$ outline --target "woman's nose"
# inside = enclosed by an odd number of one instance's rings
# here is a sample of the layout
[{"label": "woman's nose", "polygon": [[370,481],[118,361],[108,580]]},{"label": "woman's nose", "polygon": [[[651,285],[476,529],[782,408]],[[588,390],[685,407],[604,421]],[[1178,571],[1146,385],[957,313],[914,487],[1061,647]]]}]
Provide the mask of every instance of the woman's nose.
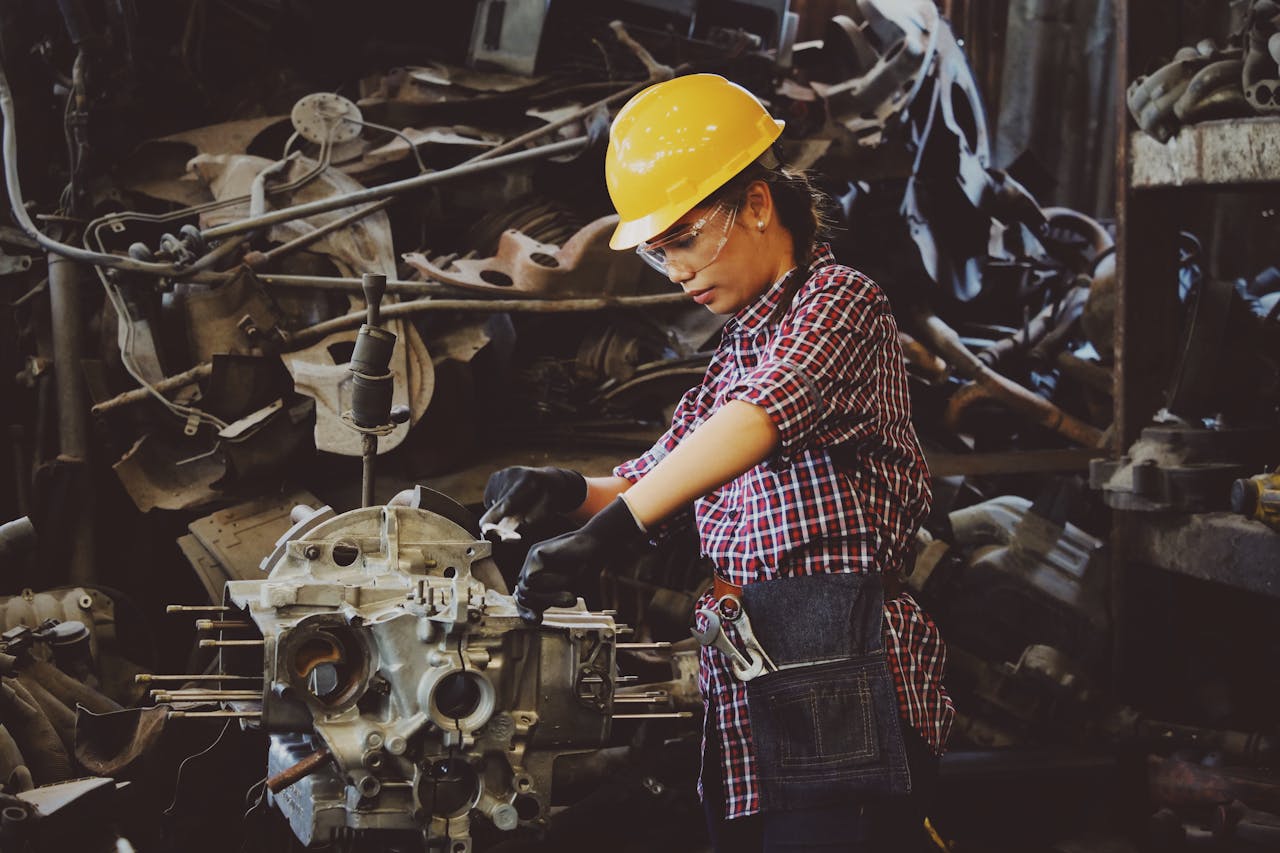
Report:
[{"label": "woman's nose", "polygon": [[687,271],[675,266],[668,266],[667,271],[667,275],[670,281],[675,284],[681,285],[693,277],[693,273]]}]

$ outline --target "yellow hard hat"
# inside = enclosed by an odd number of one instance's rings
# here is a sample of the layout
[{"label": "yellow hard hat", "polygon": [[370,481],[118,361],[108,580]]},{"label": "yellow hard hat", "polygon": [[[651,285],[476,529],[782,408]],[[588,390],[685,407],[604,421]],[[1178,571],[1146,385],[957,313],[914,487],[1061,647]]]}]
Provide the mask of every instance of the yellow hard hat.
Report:
[{"label": "yellow hard hat", "polygon": [[715,74],[695,74],[675,78],[649,87],[636,94],[621,110],[611,126],[605,169],[607,187],[620,221],[609,242],[613,249],[627,249],[657,235],[764,153],[780,134],[785,123],[773,119],[758,100],[746,89]]}]

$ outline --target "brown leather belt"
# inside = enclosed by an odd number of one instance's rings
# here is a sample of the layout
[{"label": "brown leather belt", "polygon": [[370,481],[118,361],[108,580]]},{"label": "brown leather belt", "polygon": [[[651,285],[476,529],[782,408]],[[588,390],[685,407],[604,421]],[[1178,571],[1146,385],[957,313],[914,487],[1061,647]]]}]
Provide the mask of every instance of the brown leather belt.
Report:
[{"label": "brown leather belt", "polygon": [[743,591],[742,587],[731,583],[728,581],[713,573],[713,588],[712,592],[715,601],[718,601],[727,595],[732,595],[740,599]]}]

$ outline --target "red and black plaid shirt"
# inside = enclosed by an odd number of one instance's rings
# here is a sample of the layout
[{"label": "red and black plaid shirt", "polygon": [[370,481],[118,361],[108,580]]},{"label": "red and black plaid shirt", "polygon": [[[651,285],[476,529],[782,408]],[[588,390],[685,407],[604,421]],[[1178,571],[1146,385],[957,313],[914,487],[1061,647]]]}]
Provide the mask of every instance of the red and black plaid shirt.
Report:
[{"label": "red and black plaid shirt", "polygon": [[[722,577],[738,586],[774,578],[826,572],[882,572],[899,569],[931,502],[929,476],[910,418],[905,367],[889,302],[873,282],[851,268],[836,264],[828,245],[819,244],[807,279],[777,323],[770,322],[788,290],[785,278],[728,321],[702,384],[683,395],[670,428],[648,453],[615,469],[615,475],[636,482],[727,401],[740,399],[765,409],[780,432],[781,444],[773,456],[693,504],[702,549]],[[935,624],[908,594],[885,603],[885,644],[902,715],[939,753],[944,748],[955,709],[941,683],[946,651]],[[699,684],[719,739],[728,819],[760,811],[745,689],[718,649],[702,649]],[[698,606],[712,606],[709,593]]]}]

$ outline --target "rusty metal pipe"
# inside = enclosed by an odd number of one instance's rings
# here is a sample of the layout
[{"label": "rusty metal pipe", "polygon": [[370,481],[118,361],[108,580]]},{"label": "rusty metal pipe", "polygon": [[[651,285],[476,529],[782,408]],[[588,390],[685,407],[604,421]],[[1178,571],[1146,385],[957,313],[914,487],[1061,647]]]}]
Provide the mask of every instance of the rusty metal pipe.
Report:
[{"label": "rusty metal pipe", "polygon": [[971,383],[956,393],[948,404],[944,418],[948,428],[955,429],[964,410],[980,399],[991,399],[1020,415],[1086,447],[1096,447],[1102,439],[1103,431],[1076,418],[1015,382],[991,369],[966,347],[952,328],[934,314],[930,313],[916,316],[916,330],[923,343],[938,354],[954,368],[957,374]]},{"label": "rusty metal pipe", "polygon": [[87,454],[87,401],[81,375],[83,320],[78,288],[78,265],[73,261],[52,252],[48,256],[48,275],[59,427],[59,451],[64,460],[85,462]]},{"label": "rusty metal pipe", "polygon": [[[88,445],[87,412],[88,408],[87,391],[81,374],[83,354],[84,321],[79,290],[79,270],[76,262],[51,251],[48,256],[48,273],[59,444],[59,460],[87,470]],[[76,504],[74,527],[69,532],[71,543],[68,558],[68,578],[71,584],[87,584],[94,579],[94,498],[91,490],[81,489]]]},{"label": "rusty metal pipe", "polygon": [[1114,247],[1114,240],[1104,226],[1095,219],[1074,209],[1063,207],[1045,207],[1042,212],[1051,227],[1056,224],[1061,226],[1063,222],[1069,222],[1079,226],[1081,230],[1087,233],[1094,252],[1099,254]]},{"label": "rusty metal pipe", "polygon": [[941,381],[945,379],[949,371],[945,362],[930,351],[912,336],[900,330],[899,335],[899,341],[905,359],[908,365],[917,369],[928,379],[932,381]]},{"label": "rusty metal pipe", "polygon": [[332,758],[332,752],[326,748],[321,748],[302,759],[294,765],[279,772],[266,780],[266,787],[274,794],[278,794],[304,778],[314,773]]},{"label": "rusty metal pipe", "polygon": [[[195,382],[210,377],[212,370],[212,363],[201,363],[193,368],[155,383],[151,388],[162,394],[179,389]],[[137,388],[120,394],[93,406],[90,410],[93,415],[98,416],[152,398],[152,391],[146,388]],[[212,608],[200,608],[206,610]]]}]

